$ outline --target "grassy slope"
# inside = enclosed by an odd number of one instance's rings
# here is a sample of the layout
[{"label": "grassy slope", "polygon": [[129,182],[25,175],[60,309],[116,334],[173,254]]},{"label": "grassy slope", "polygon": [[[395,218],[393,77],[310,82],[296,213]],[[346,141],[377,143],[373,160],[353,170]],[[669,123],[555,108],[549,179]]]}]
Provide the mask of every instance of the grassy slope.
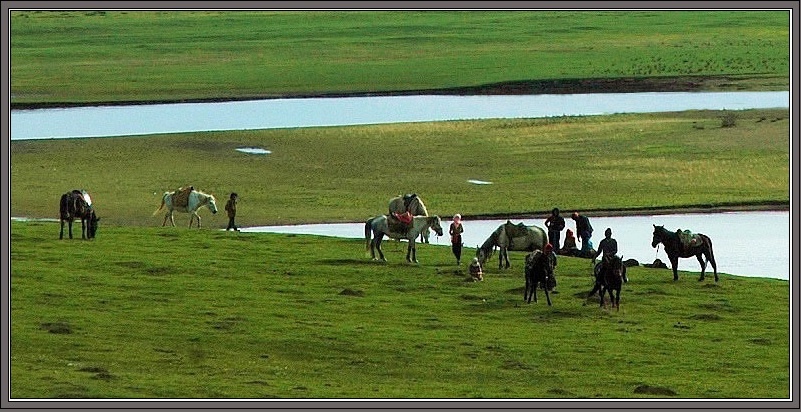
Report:
[{"label": "grassy slope", "polygon": [[104,228],[95,242],[57,240],[57,223],[12,223],[13,297],[12,397],[17,398],[414,398],[611,398],[785,398],[789,396],[789,290],[787,281],[723,275],[719,283],[696,281],[696,274],[684,274],[675,284],[669,271],[632,267],[629,283],[624,286],[620,312],[599,309],[597,300],[583,297],[592,285],[589,260],[561,257],[553,308],[546,305],[541,291],[539,304],[522,304],[522,253],[513,253],[513,269],[502,273],[491,267],[484,282],[474,283],[455,266],[448,246],[420,245],[420,265],[403,264],[404,244],[386,243],[387,265],[365,258],[363,241],[305,236],[237,233],[179,228]]},{"label": "grassy slope", "polygon": [[18,12],[11,13],[12,94],[14,103],[172,100],[435,89],[527,80],[720,75],[750,78],[741,86],[754,90],[787,90],[789,86],[789,32],[787,12],[743,11],[643,12],[536,12],[154,12]]},{"label": "grassy slope", "polygon": [[[11,216],[56,218],[59,194],[77,187],[90,191],[105,225],[160,225],[162,216],[152,217],[164,191],[191,184],[218,197],[220,209],[229,192],[240,193],[240,225],[254,225],[362,220],[384,212],[389,199],[398,194],[416,192],[425,200],[431,214],[452,215],[542,213],[557,205],[565,210],[580,210],[755,202],[789,202],[789,116],[786,110],[738,111],[737,127],[721,128],[721,112],[704,112],[378,125],[370,126],[193,133],[158,136],[11,142]],[[226,216],[200,211],[206,225],[226,225]],[[263,147],[272,151],[269,156],[250,155],[233,150],[243,146]],[[472,185],[467,179],[491,180],[492,185]],[[179,215],[177,223],[186,225],[187,215]]]}]

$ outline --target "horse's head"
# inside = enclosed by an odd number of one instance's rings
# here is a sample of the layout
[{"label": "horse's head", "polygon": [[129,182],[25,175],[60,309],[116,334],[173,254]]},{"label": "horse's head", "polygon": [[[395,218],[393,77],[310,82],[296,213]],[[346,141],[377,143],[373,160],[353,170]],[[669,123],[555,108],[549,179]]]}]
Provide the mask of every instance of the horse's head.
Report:
[{"label": "horse's head", "polygon": [[214,214],[216,214],[218,210],[217,208],[216,201],[215,197],[213,195],[209,195],[208,202],[208,207],[210,211]]},{"label": "horse's head", "polygon": [[90,218],[88,221],[87,236],[87,238],[92,239],[96,237],[96,233],[98,228],[98,223],[100,219],[100,218],[96,216],[94,210],[92,210]]},{"label": "horse's head", "polygon": [[431,222],[431,229],[434,230],[438,237],[439,236],[443,236],[443,230],[441,224],[441,220],[439,216],[436,215],[429,218]]},{"label": "horse's head", "polygon": [[652,248],[656,248],[658,244],[662,242],[664,238],[663,235],[665,233],[666,229],[662,226],[653,225],[654,227],[652,242]]}]

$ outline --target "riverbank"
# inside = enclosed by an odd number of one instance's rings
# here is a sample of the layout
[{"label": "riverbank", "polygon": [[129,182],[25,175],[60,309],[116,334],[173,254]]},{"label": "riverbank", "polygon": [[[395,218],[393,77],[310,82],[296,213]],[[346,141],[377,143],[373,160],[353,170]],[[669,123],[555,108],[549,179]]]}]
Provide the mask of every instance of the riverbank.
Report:
[{"label": "riverbank", "polygon": [[117,101],[81,102],[32,102],[16,103],[12,94],[11,110],[28,110],[58,108],[147,105],[185,103],[217,103],[243,101],[278,99],[327,98],[430,95],[452,96],[571,94],[634,93],[659,92],[714,92],[737,91],[785,91],[789,88],[787,79],[776,76],[659,76],[657,77],[635,77],[568,79],[512,81],[493,83],[482,85],[435,89],[426,89],[367,92],[297,93],[257,95],[211,98]]},{"label": "riverbank", "polygon": [[[611,209],[589,209],[575,210],[589,217],[614,217],[679,214],[703,214],[735,212],[778,211],[789,211],[791,205],[786,202],[760,202],[756,203],[725,204],[719,205],[695,205],[684,207],[646,207]],[[551,214],[551,209],[542,211],[507,214],[486,214],[462,215],[466,219],[523,219],[544,218]],[[574,210],[562,210],[562,214],[569,214]]]}]

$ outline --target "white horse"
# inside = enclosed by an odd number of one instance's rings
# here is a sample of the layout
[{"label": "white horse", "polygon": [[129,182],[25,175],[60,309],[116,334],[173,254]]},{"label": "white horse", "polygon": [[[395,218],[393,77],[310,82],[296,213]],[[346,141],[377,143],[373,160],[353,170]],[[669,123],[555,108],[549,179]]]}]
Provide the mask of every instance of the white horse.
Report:
[{"label": "white horse", "polygon": [[173,197],[176,192],[164,192],[161,204],[157,210],[153,213],[153,217],[166,206],[167,212],[164,217],[162,226],[166,226],[167,219],[169,218],[174,228],[175,225],[173,213],[175,211],[191,214],[189,224],[190,229],[194,219],[197,218],[197,227],[201,228],[201,219],[197,212],[199,208],[206,206],[213,214],[217,214],[216,198],[212,195],[198,191],[192,190],[189,194],[186,206],[175,206],[173,202]]},{"label": "white horse", "polygon": [[438,236],[442,236],[443,232],[439,216],[414,216],[410,228],[406,231],[389,224],[386,214],[366,220],[365,231],[366,249],[370,249],[372,259],[377,260],[375,254],[375,249],[378,249],[381,261],[386,261],[381,246],[384,235],[397,240],[404,239],[408,240],[409,244],[407,250],[406,260],[409,262],[419,263],[416,257],[416,248],[415,239],[425,230],[432,229],[436,232]]}]

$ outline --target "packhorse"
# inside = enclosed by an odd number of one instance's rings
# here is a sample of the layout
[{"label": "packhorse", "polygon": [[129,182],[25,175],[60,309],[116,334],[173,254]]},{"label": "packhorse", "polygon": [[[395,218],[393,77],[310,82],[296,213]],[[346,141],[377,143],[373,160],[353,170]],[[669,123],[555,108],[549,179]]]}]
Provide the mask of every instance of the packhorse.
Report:
[{"label": "packhorse", "polygon": [[425,229],[433,229],[438,236],[442,236],[443,232],[440,216],[414,216],[410,227],[405,230],[400,229],[395,225],[388,224],[389,219],[386,215],[382,215],[368,219],[365,223],[365,232],[366,249],[370,250],[372,259],[377,261],[375,252],[377,248],[381,261],[387,262],[381,247],[382,240],[385,235],[390,238],[399,240],[404,239],[408,240],[406,259],[409,262],[419,263],[416,257],[416,246],[415,241]]},{"label": "packhorse", "polygon": [[654,227],[652,243],[652,247],[656,248],[660,243],[664,245],[664,249],[667,254],[672,267],[674,282],[679,279],[677,271],[678,261],[679,258],[685,258],[696,257],[701,267],[701,272],[699,281],[703,281],[705,278],[706,263],[711,263],[714,273],[715,282],[719,281],[711,240],[708,236],[699,233],[686,236],[682,231],[672,232],[667,230],[662,226],[653,225]]},{"label": "packhorse", "polygon": [[97,217],[92,203],[91,196],[84,190],[74,190],[66,193],[61,196],[59,205],[60,225],[60,234],[59,239],[63,239],[65,221],[68,225],[68,235],[71,240],[73,237],[72,225],[74,220],[80,219],[82,230],[82,239],[91,239],[95,238],[100,218]]},{"label": "packhorse", "polygon": [[[403,219],[405,218],[410,221],[412,216],[429,216],[426,206],[418,195],[413,193],[414,194],[407,194],[390,199],[388,207],[389,213],[388,218]],[[420,241],[423,243],[429,243],[430,231],[427,229],[421,233]]]},{"label": "packhorse", "polygon": [[194,219],[197,219],[197,227],[201,228],[201,219],[197,212],[202,207],[207,207],[213,214],[217,213],[216,199],[213,195],[207,194],[190,187],[186,190],[180,189],[174,192],[164,192],[161,203],[158,209],[152,213],[154,217],[160,210],[166,207],[167,213],[165,214],[162,226],[166,226],[168,218],[174,228],[175,225],[173,213],[176,211],[191,214],[189,224],[190,229]]},{"label": "packhorse", "polygon": [[526,226],[522,223],[518,224],[514,224],[507,220],[507,222],[499,226],[485,241],[482,245],[477,248],[476,254],[482,267],[491,256],[494,251],[495,247],[499,247],[499,270],[504,268],[508,269],[511,265],[508,256],[508,251],[525,251],[532,252],[535,250],[543,250],[548,241],[546,232],[543,228],[536,226]]}]

